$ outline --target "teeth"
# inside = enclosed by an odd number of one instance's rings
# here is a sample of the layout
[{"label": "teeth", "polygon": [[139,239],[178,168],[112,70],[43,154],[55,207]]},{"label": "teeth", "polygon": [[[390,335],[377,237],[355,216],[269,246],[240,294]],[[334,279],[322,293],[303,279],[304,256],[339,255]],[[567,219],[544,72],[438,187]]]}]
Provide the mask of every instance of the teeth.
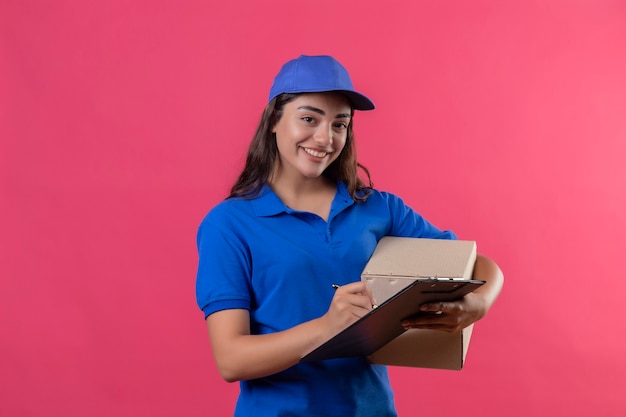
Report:
[{"label": "teeth", "polygon": [[321,158],[326,156],[328,154],[325,152],[321,152],[313,150],[308,148],[304,148],[305,152],[316,157],[320,157]]}]

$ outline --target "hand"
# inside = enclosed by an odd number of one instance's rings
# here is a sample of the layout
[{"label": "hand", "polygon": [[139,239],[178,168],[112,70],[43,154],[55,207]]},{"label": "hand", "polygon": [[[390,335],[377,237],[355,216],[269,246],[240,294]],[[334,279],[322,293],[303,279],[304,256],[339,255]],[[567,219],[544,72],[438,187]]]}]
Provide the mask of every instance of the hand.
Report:
[{"label": "hand", "polygon": [[365,282],[360,281],[337,287],[334,295],[328,310],[322,318],[326,323],[325,327],[333,336],[343,330],[369,312],[376,303],[369,288]]},{"label": "hand", "polygon": [[421,313],[417,314],[402,321],[402,326],[406,329],[416,328],[417,329],[432,329],[446,331],[452,333],[460,331],[482,318],[486,313],[488,308],[486,301],[483,296],[478,293],[474,292],[466,295],[463,299],[453,302],[439,302],[420,306]]}]

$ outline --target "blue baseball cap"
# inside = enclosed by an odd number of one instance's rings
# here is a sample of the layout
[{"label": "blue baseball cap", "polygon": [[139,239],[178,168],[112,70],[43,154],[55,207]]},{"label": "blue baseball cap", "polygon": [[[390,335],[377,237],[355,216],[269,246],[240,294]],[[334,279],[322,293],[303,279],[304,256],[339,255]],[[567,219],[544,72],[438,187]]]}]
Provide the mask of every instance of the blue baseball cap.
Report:
[{"label": "blue baseball cap", "polygon": [[283,93],[337,92],[346,96],[355,110],[371,110],[375,108],[374,103],[366,96],[355,91],[348,72],[337,60],[330,56],[310,56],[303,55],[284,64],[275,78],[271,88],[268,102],[272,101],[275,97]]}]

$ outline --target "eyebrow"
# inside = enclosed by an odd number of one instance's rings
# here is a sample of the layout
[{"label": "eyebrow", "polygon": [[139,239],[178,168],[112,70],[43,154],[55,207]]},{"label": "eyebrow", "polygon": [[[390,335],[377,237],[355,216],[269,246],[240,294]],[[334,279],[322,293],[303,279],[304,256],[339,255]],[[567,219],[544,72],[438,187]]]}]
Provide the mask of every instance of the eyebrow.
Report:
[{"label": "eyebrow", "polygon": [[[298,107],[298,109],[312,111],[321,115],[326,115],[325,111],[321,109],[311,106],[305,106],[307,105]],[[351,116],[350,114],[346,113],[341,113],[336,115],[336,118],[350,118]]]}]

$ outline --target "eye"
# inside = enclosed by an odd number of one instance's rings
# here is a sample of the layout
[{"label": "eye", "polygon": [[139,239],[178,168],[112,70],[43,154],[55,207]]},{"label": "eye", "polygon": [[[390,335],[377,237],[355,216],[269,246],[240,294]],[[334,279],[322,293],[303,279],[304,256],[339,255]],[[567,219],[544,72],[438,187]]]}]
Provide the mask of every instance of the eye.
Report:
[{"label": "eye", "polygon": [[338,122],[334,124],[335,128],[343,130],[343,129],[347,129],[348,125],[347,123],[343,122]]},{"label": "eye", "polygon": [[300,119],[307,123],[312,123],[316,120],[313,117],[309,116],[305,116]]}]

